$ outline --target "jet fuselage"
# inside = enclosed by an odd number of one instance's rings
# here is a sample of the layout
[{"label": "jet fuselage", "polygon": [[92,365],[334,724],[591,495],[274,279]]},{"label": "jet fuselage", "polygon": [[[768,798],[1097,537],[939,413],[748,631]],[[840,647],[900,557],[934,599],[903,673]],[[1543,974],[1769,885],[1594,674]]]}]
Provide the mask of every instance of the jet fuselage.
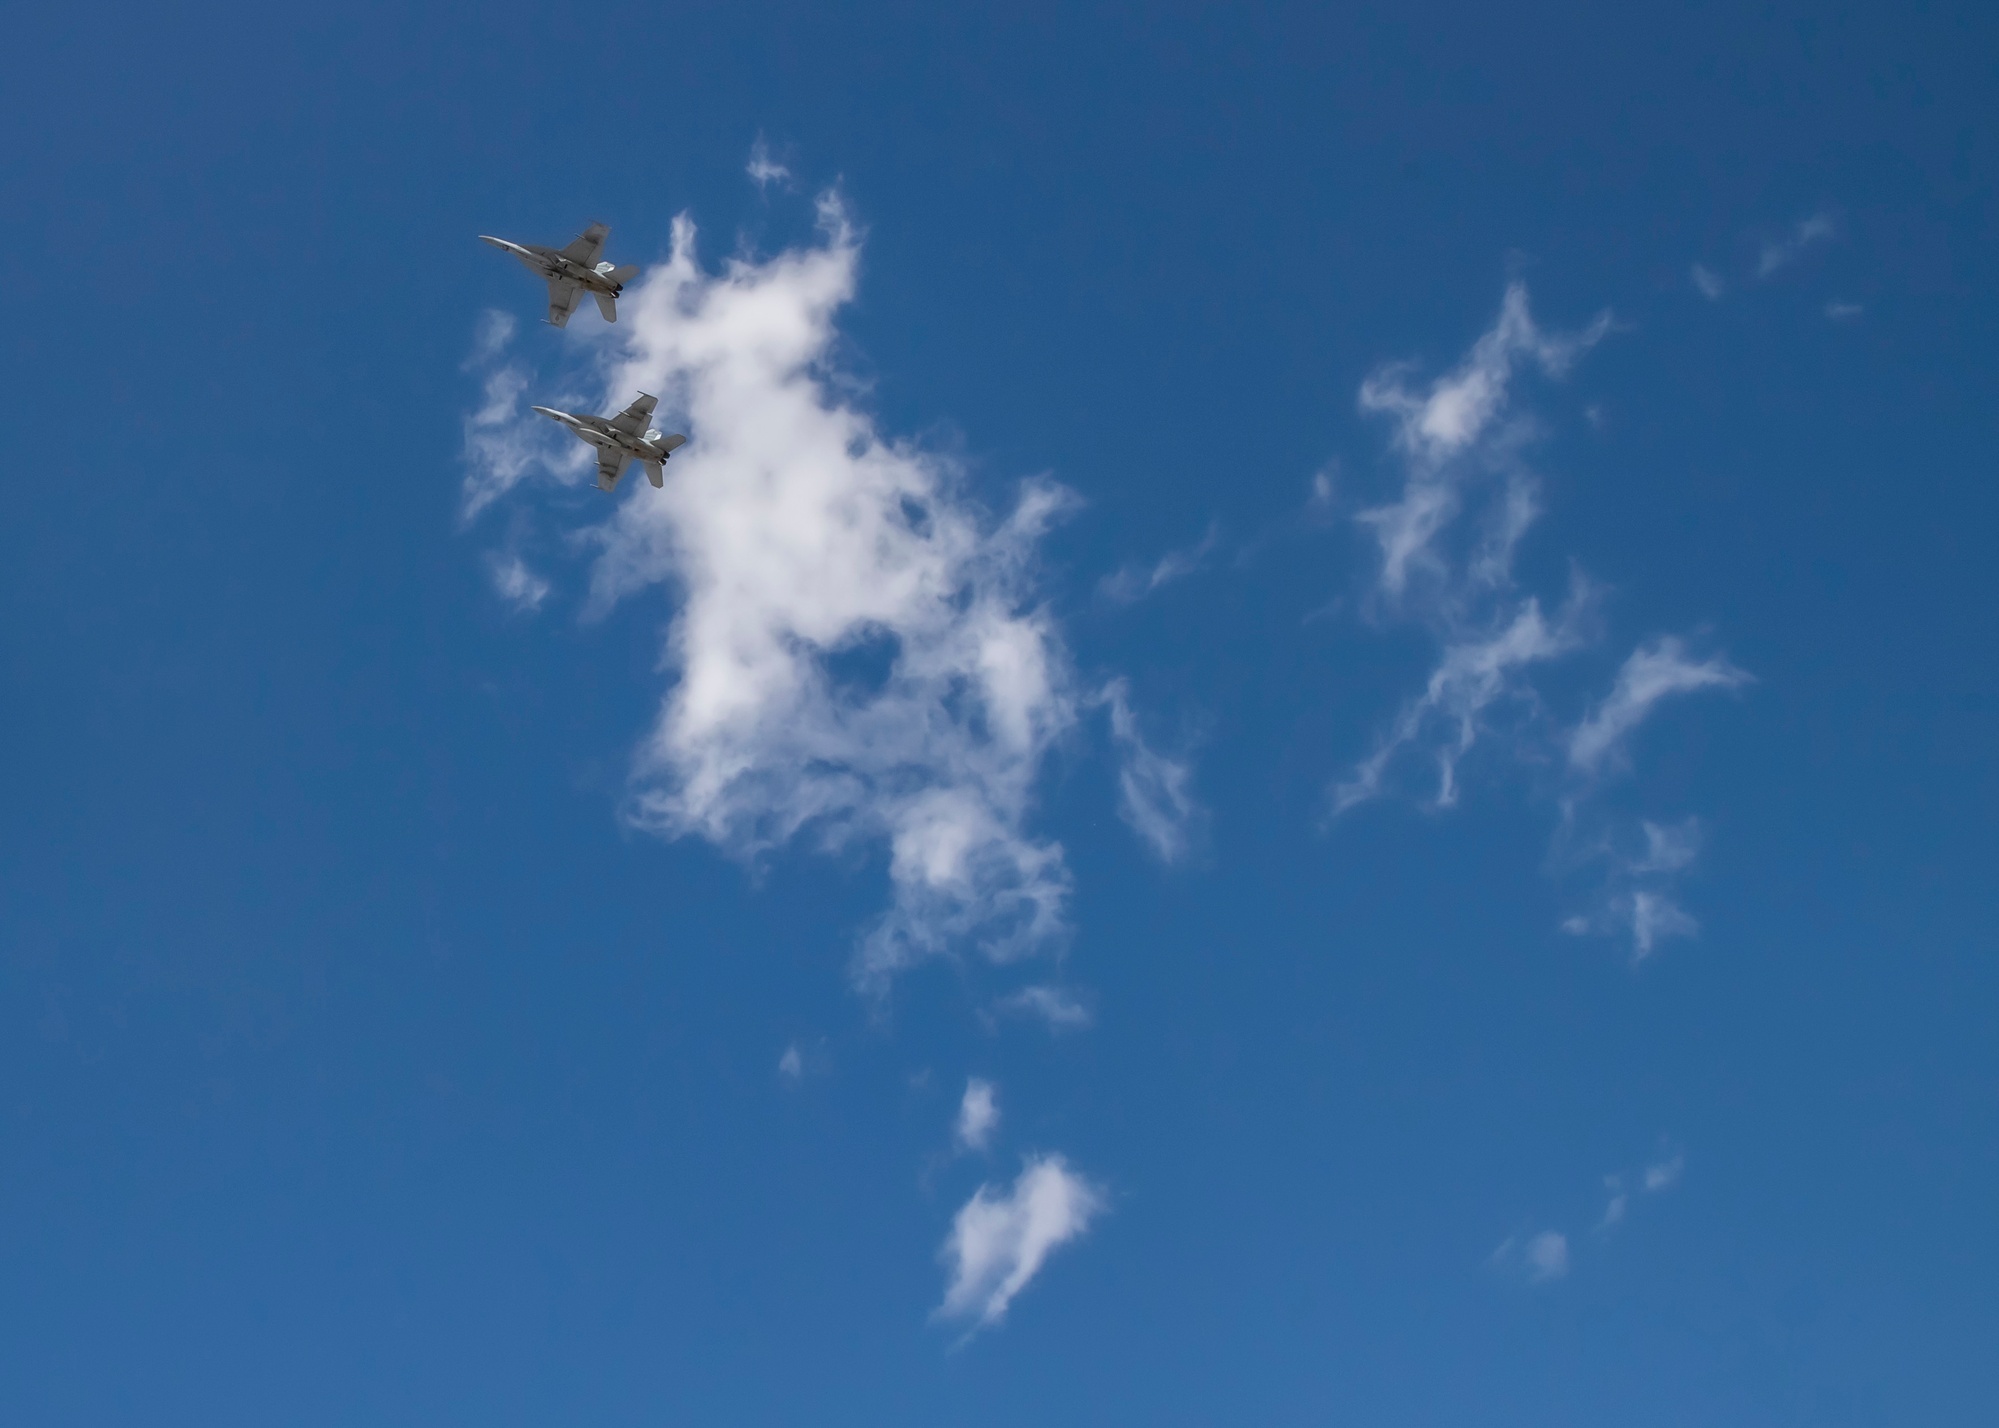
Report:
[{"label": "jet fuselage", "polygon": [[480,235],[482,241],[510,253],[543,279],[575,282],[590,291],[603,293],[615,297],[621,295],[623,284],[610,277],[615,265],[605,261],[594,267],[580,263],[567,257],[558,250],[544,245],[525,245],[486,235]]},{"label": "jet fuselage", "polygon": [[664,462],[685,438],[670,440],[659,431],[649,429],[642,435],[629,434],[616,429],[607,419],[537,406],[532,409],[565,425],[579,438],[600,449],[615,449],[643,462]]}]

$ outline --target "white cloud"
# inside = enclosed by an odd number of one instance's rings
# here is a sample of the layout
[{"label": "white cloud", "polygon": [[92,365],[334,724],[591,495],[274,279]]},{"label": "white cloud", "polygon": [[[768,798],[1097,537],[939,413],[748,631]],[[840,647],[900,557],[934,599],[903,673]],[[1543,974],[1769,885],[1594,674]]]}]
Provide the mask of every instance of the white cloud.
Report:
[{"label": "white cloud", "polygon": [[804,1073],[804,1062],[800,1049],[795,1042],[788,1045],[779,1059],[777,1070],[780,1078],[788,1085],[796,1085],[803,1081]]},{"label": "white cloud", "polygon": [[1624,1220],[1628,1208],[1629,1194],[1623,1187],[1622,1176],[1613,1175],[1606,1177],[1605,1183],[1610,1195],[1598,1227],[1599,1233],[1604,1233]]},{"label": "white cloud", "polygon": [[1571,768],[1589,775],[1623,759],[1623,743],[1662,698],[1709,688],[1735,688],[1747,683],[1751,677],[1718,656],[1703,660],[1690,659],[1683,640],[1665,635],[1638,648],[1627,658],[1609,695],[1577,726],[1568,743]]},{"label": "white cloud", "polygon": [[[1660,1194],[1676,1185],[1684,1169],[1684,1154],[1676,1151],[1666,1158],[1644,1167],[1635,1177],[1639,1193],[1646,1195]],[[1609,1199],[1597,1228],[1598,1234],[1606,1234],[1627,1217],[1633,1193],[1624,1174],[1615,1174],[1604,1177]]]},{"label": "white cloud", "polygon": [[1381,552],[1380,591],[1392,601],[1402,599],[1414,573],[1447,574],[1432,547],[1440,532],[1458,516],[1469,484],[1498,470],[1513,475],[1497,533],[1479,561],[1487,577],[1509,569],[1512,546],[1534,514],[1532,484],[1511,460],[1526,431],[1505,423],[1513,380],[1520,367],[1531,365],[1556,378],[1609,331],[1610,318],[1604,313],[1579,333],[1545,334],[1531,318],[1525,285],[1515,282],[1507,287],[1498,321],[1475,344],[1457,368],[1420,390],[1410,387],[1408,365],[1381,368],[1363,383],[1359,399],[1362,412],[1385,413],[1395,420],[1394,445],[1404,459],[1404,484],[1398,500],[1360,513],[1359,519],[1372,530]]},{"label": "white cloud", "polygon": [[538,609],[551,591],[550,583],[526,565],[517,554],[495,552],[488,556],[488,573],[496,593],[515,608],[528,612]]},{"label": "white cloud", "polygon": [[[464,452],[468,472],[464,487],[463,516],[469,520],[534,472],[549,469],[564,454],[548,434],[525,425],[526,404],[523,399],[531,377],[521,365],[509,363],[487,373],[483,381],[482,404],[464,419]],[[477,346],[481,365],[500,359],[513,332],[510,325],[496,344],[487,341],[483,332]]]},{"label": "white cloud", "polygon": [[1402,762],[1420,764],[1434,777],[1433,806],[1450,807],[1458,797],[1458,767],[1502,712],[1532,716],[1540,709],[1529,677],[1533,667],[1580,648],[1592,601],[1588,584],[1577,578],[1567,603],[1551,620],[1538,600],[1515,590],[1514,551],[1540,514],[1538,481],[1521,458],[1536,428],[1530,418],[1511,415],[1513,381],[1524,366],[1560,377],[1610,329],[1607,313],[1576,333],[1546,333],[1533,321],[1524,285],[1510,284],[1497,320],[1453,370],[1421,388],[1411,386],[1407,367],[1381,368],[1361,386],[1360,408],[1393,418],[1391,445],[1401,464],[1397,499],[1358,513],[1380,550],[1377,595],[1393,610],[1415,616],[1440,640],[1439,659],[1421,695],[1408,702],[1368,756],[1331,790],[1333,815],[1389,791],[1389,774]]},{"label": "white cloud", "polygon": [[1719,657],[1695,660],[1678,637],[1660,637],[1643,644],[1626,660],[1610,693],[1566,734],[1552,728],[1536,686],[1540,668],[1596,642],[1597,603],[1591,583],[1572,570],[1570,596],[1552,618],[1540,600],[1519,590],[1514,554],[1540,515],[1540,483],[1523,458],[1538,429],[1530,414],[1515,409],[1514,380],[1528,367],[1559,378],[1610,330],[1608,314],[1572,333],[1546,333],[1532,318],[1523,285],[1508,287],[1498,319],[1452,371],[1423,387],[1412,383],[1404,366],[1382,369],[1362,384],[1361,408],[1393,418],[1391,448],[1399,463],[1397,496],[1358,515],[1379,549],[1378,605],[1420,623],[1437,639],[1437,661],[1421,694],[1407,701],[1366,757],[1330,789],[1332,815],[1405,786],[1404,770],[1423,770],[1431,807],[1448,808],[1458,800],[1463,765],[1476,746],[1489,740],[1527,766],[1568,765],[1558,848],[1572,867],[1602,860],[1608,867],[1597,908],[1563,922],[1571,933],[1626,931],[1640,960],[1667,938],[1692,935],[1698,925],[1670,894],[1670,875],[1688,866],[1698,848],[1698,824],[1642,823],[1646,851],[1631,852],[1634,831],[1628,826],[1580,841],[1577,827],[1602,827],[1606,816],[1592,807],[1604,776],[1623,765],[1625,743],[1661,698],[1702,688],[1739,686],[1750,678]]},{"label": "white cloud", "polygon": [[1389,733],[1333,792],[1334,815],[1381,793],[1391,764],[1404,749],[1420,746],[1434,766],[1437,781],[1434,805],[1451,807],[1457,800],[1456,768],[1484,730],[1487,711],[1503,700],[1535,700],[1523,677],[1528,667],[1564,654],[1578,645],[1577,622],[1581,595],[1552,623],[1546,620],[1536,599],[1527,599],[1504,627],[1483,638],[1471,638],[1447,646],[1422,695],[1405,706]]},{"label": "white cloud", "polygon": [[1676,1152],[1667,1159],[1646,1167],[1641,1178],[1646,1193],[1659,1193],[1676,1185],[1684,1170],[1684,1154]]},{"label": "white cloud", "polygon": [[1093,1024],[1094,1018],[1090,1009],[1069,990],[1058,986],[1039,984],[1029,986],[994,1003],[993,1011],[1000,1015],[1033,1017],[1044,1021],[1052,1033],[1081,1030]]},{"label": "white cloud", "polygon": [[489,309],[482,313],[475,333],[473,349],[463,365],[464,370],[475,370],[493,361],[510,345],[517,331],[517,320],[511,313]]},{"label": "white cloud", "polygon": [[1702,831],[1698,819],[1690,817],[1676,824],[1664,825],[1641,819],[1641,830],[1646,841],[1646,851],[1629,863],[1630,870],[1635,873],[1670,873],[1685,869],[1697,856],[1702,842]]},{"label": "white cloud", "polygon": [[1829,240],[1835,235],[1835,226],[1830,216],[1824,213],[1818,213],[1801,220],[1783,237],[1768,241],[1762,246],[1757,265],[1757,277],[1767,278],[1799,257],[1809,246]]},{"label": "white cloud", "polygon": [[1835,322],[1846,322],[1859,318],[1864,312],[1864,307],[1860,304],[1842,301],[1831,301],[1826,304],[1824,311],[1828,320]]},{"label": "white cloud", "polygon": [[1566,1236],[1558,1232],[1548,1231],[1534,1236],[1524,1247],[1523,1254],[1530,1278],[1535,1283],[1565,1276],[1569,1268],[1569,1252]]},{"label": "white cloud", "polygon": [[1529,1283],[1537,1284],[1560,1278],[1568,1274],[1570,1258],[1567,1237],[1560,1232],[1549,1230],[1531,1236],[1523,1241],[1511,1236],[1495,1250],[1491,1258],[1495,1266],[1514,1269],[1524,1274]]},{"label": "white cloud", "polygon": [[[1062,848],[1028,830],[1045,753],[1076,721],[1077,700],[1062,639],[1032,590],[1037,544],[1074,498],[1048,481],[1025,482],[1014,509],[994,519],[972,500],[949,458],[882,434],[834,367],[837,313],[855,294],[860,239],[836,198],[821,200],[819,241],[760,260],[737,258],[713,274],[697,263],[693,224],[676,221],[670,258],[626,289],[617,327],[591,327],[606,409],[643,390],[660,396],[659,421],[691,435],[659,491],[631,482],[587,539],[597,552],[589,586],[594,611],[656,584],[680,596],[665,648],[673,679],[636,764],[632,820],[667,837],[697,836],[749,859],[804,835],[831,850],[873,840],[886,845],[893,904],[863,941],[855,976],[874,991],[910,962],[972,944],[997,962],[1060,947],[1070,882]],[[468,505],[482,503],[549,461],[524,447],[539,421],[518,415],[518,385],[509,377],[468,425]]]},{"label": "white cloud", "polygon": [[962,1098],[954,1132],[957,1144],[964,1149],[982,1152],[987,1149],[1000,1121],[996,1087],[989,1081],[975,1077],[969,1079]]},{"label": "white cloud", "polygon": [[1703,265],[1696,263],[1691,268],[1691,281],[1696,290],[1705,298],[1711,301],[1719,300],[1724,294],[1725,288],[1723,281],[1719,275]]},{"label": "white cloud", "polygon": [[938,1317],[969,1322],[971,1332],[1000,1322],[1014,1298],[1039,1271],[1051,1251],[1082,1234],[1106,1206],[1102,1190],[1072,1172],[1060,1156],[1031,1157],[1009,1190],[986,1184],[958,1212],[940,1255],[950,1278]]},{"label": "white cloud", "polygon": [[1119,814],[1163,862],[1172,863],[1184,858],[1192,845],[1191,829],[1202,812],[1191,794],[1192,769],[1188,763],[1159,754],[1144,741],[1127,698],[1127,681],[1118,678],[1105,687],[1098,698],[1109,707],[1112,736],[1120,755],[1119,786]]},{"label": "white cloud", "polygon": [[761,135],[753,143],[746,170],[747,174],[760,189],[765,189],[774,182],[783,187],[790,187],[793,177],[789,168],[773,159],[766,141]]},{"label": "white cloud", "polygon": [[1099,586],[1100,593],[1106,598],[1120,604],[1134,603],[1153,593],[1163,586],[1193,573],[1200,569],[1219,538],[1219,529],[1211,525],[1201,542],[1189,549],[1166,552],[1149,570],[1139,565],[1127,565],[1102,580]]}]

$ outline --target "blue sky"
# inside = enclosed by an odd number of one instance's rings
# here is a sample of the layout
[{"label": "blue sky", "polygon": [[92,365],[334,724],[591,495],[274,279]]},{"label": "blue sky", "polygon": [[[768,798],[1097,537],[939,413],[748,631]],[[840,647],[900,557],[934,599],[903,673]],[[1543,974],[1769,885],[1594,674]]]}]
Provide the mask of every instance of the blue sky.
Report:
[{"label": "blue sky", "polygon": [[[0,620],[0,1421],[25,1424],[1598,1424],[1986,1424],[1999,1406],[1999,969],[1995,969],[1995,280],[1994,18],[1982,7],[1466,7],[610,7],[571,15],[524,7],[57,9],[16,16],[1,193],[14,230]],[[604,497],[531,402],[609,410],[643,386],[690,441],[658,493],[637,478]],[[593,218],[641,274],[611,328],[588,310],[554,331],[536,282],[474,235],[560,243]]]}]

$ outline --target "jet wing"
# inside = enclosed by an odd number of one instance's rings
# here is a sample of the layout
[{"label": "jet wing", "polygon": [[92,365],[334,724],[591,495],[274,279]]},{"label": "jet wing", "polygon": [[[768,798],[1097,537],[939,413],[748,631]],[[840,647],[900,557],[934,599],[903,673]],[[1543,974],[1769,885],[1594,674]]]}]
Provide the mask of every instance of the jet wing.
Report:
[{"label": "jet wing", "polygon": [[609,421],[611,427],[627,435],[638,436],[644,432],[656,407],[657,399],[649,394],[641,393],[624,411]]},{"label": "jet wing", "polygon": [[548,322],[558,328],[564,327],[579,305],[583,290],[580,284],[569,280],[551,279],[549,283],[549,301]]},{"label": "jet wing", "polygon": [[598,454],[598,466],[597,483],[601,489],[608,492],[614,489],[630,459],[626,452],[615,448],[600,448]]},{"label": "jet wing", "polygon": [[586,228],[583,233],[561,250],[562,256],[589,267],[594,267],[599,260],[609,232],[608,226],[601,223],[593,223]]}]

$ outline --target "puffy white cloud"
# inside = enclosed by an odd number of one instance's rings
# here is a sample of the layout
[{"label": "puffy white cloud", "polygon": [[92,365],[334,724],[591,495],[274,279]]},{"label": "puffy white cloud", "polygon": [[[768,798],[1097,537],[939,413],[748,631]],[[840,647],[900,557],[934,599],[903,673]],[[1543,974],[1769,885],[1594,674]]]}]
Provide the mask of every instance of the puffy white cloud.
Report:
[{"label": "puffy white cloud", "polygon": [[1569,1250],[1566,1236],[1558,1232],[1548,1231],[1536,1235],[1524,1245],[1523,1256],[1531,1281],[1540,1282],[1565,1276],[1569,1268]]},{"label": "puffy white cloud", "polygon": [[1698,660],[1689,657],[1683,640],[1665,635],[1637,648],[1625,661],[1610,692],[1575,729],[1569,741],[1569,762],[1575,770],[1590,775],[1622,759],[1624,742],[1661,699],[1708,688],[1736,688],[1748,682],[1751,677],[1719,656]]},{"label": "puffy white cloud", "polygon": [[[665,645],[671,684],[637,761],[631,818],[666,837],[697,836],[748,859],[803,835],[832,850],[871,840],[886,846],[893,901],[856,958],[856,979],[875,990],[912,961],[972,944],[999,962],[1060,946],[1070,883],[1062,848],[1028,829],[1044,755],[1075,723],[1078,703],[1063,642],[1032,588],[1038,541],[1074,498],[1047,481],[1025,482],[1013,509],[993,517],[975,502],[950,458],[883,434],[835,367],[836,315],[855,293],[860,239],[836,198],[821,200],[819,241],[710,272],[697,261],[692,223],[676,221],[670,256],[625,290],[618,325],[582,329],[601,379],[597,410],[615,409],[641,390],[660,396],[659,423],[690,434],[659,493],[632,481],[592,532],[591,609],[599,611],[647,586],[668,585],[680,598]],[[468,507],[475,510],[539,468],[559,475],[579,458],[538,445],[540,421],[520,414],[521,377],[506,368],[489,379],[486,405],[468,421]]]},{"label": "puffy white cloud", "polygon": [[805,1070],[803,1058],[800,1049],[796,1043],[788,1044],[779,1059],[777,1069],[780,1079],[788,1085],[795,1086],[802,1082]]},{"label": "puffy white cloud", "polygon": [[1696,290],[1705,298],[1711,301],[1717,301],[1724,295],[1725,286],[1721,277],[1710,269],[1698,263],[1691,268],[1691,281]]},{"label": "puffy white cloud", "polygon": [[1107,685],[1098,698],[1108,706],[1113,740],[1120,755],[1119,808],[1121,816],[1163,862],[1174,863],[1187,855],[1192,843],[1191,829],[1202,813],[1191,792],[1192,770],[1187,762],[1166,757],[1150,747],[1139,732],[1136,717],[1129,706],[1127,682],[1120,678]]},{"label": "puffy white cloud", "polygon": [[1017,1293],[1037,1274],[1053,1249],[1083,1234],[1107,1206],[1103,1190],[1071,1171],[1061,1156],[1031,1157],[1009,1190],[986,1184],[959,1210],[940,1254],[950,1280],[937,1316],[967,1322],[971,1332],[1000,1322]]},{"label": "puffy white cloud", "polygon": [[1767,278],[1796,259],[1810,246],[1831,239],[1837,230],[1829,214],[1817,213],[1797,222],[1784,236],[1765,242],[1759,255],[1756,274],[1760,278]]},{"label": "puffy white cloud", "polygon": [[996,1087],[989,1081],[975,1077],[969,1079],[962,1098],[953,1135],[961,1148],[974,1151],[983,1151],[987,1149],[1000,1120]]}]

